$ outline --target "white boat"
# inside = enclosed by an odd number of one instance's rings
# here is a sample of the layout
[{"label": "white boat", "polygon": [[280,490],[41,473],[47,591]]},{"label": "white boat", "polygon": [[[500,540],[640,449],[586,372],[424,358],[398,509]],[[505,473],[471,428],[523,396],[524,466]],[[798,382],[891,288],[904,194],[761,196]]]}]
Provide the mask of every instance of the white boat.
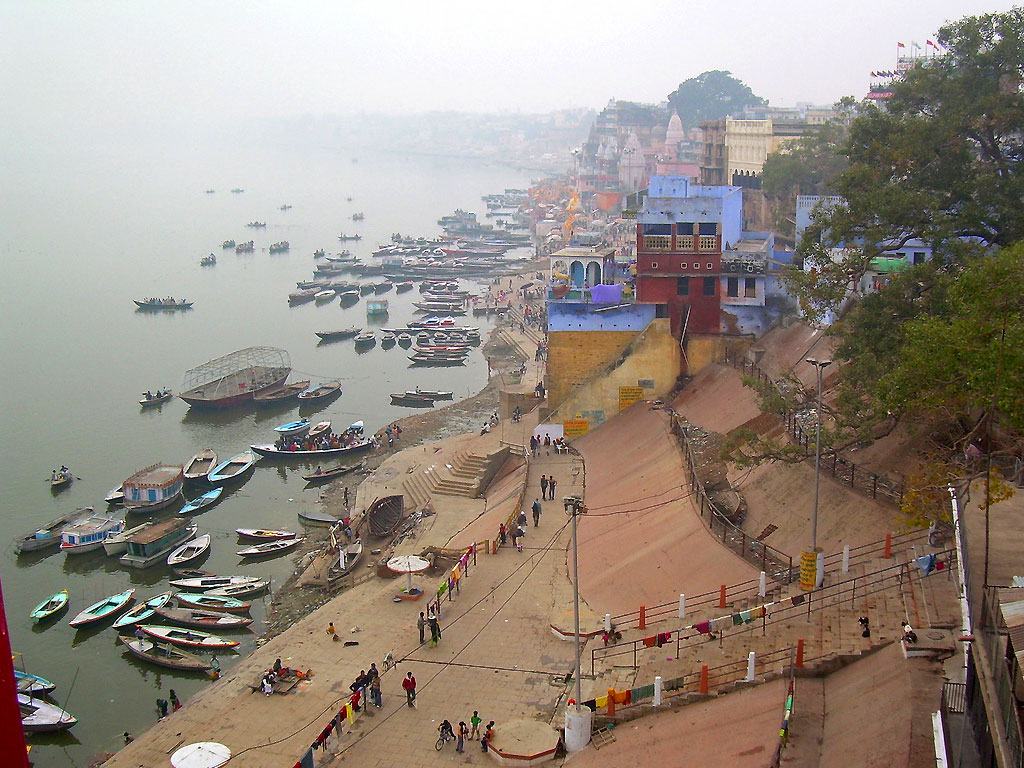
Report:
[{"label": "white boat", "polygon": [[[238,598],[256,594],[268,588],[270,583],[269,580],[261,580],[248,584],[243,584],[220,587],[209,590],[204,594],[208,596],[226,598]],[[294,542],[302,541],[302,539],[298,539]]]},{"label": "white boat", "polygon": [[251,585],[261,581],[261,577],[251,576],[231,576],[225,577],[211,576],[176,579],[169,581],[170,586],[192,592],[201,592],[212,589],[238,585]]},{"label": "white boat", "polygon": [[138,605],[127,612],[117,619],[111,626],[115,629],[120,629],[140,623],[147,620],[153,616],[157,610],[166,606],[172,597],[172,593],[169,591],[158,595]]},{"label": "white boat", "polygon": [[280,539],[288,539],[295,538],[296,533],[285,530],[263,529],[239,528],[235,533],[240,537],[264,541],[268,541]]},{"label": "white boat", "polygon": [[300,435],[310,431],[311,423],[308,419],[303,418],[297,421],[295,421],[275,427],[274,430],[278,435],[290,437]]},{"label": "white boat", "polygon": [[183,476],[185,481],[193,482],[199,480],[205,480],[213,467],[217,466],[217,453],[211,449],[203,449],[193,456],[187,463],[184,469]]},{"label": "white boat", "polygon": [[79,554],[100,549],[107,537],[122,532],[125,520],[99,514],[89,514],[75,521],[62,530],[60,549],[67,554]]},{"label": "white boat", "polygon": [[148,521],[109,536],[103,542],[103,547],[107,556],[123,555],[127,550],[129,539],[134,535],[141,532],[154,524],[150,521]]},{"label": "white boat", "polygon": [[204,534],[180,546],[168,555],[167,560],[168,566],[177,567],[193,561],[203,556],[209,550],[211,539],[210,534]]},{"label": "white boat", "polygon": [[18,693],[18,702],[21,715],[23,731],[32,732],[38,732],[68,730],[78,722],[77,718],[59,707],[25,693]]},{"label": "white boat", "polygon": [[210,471],[208,478],[212,484],[219,485],[239,479],[251,470],[258,459],[251,450],[243,452],[222,463]]}]

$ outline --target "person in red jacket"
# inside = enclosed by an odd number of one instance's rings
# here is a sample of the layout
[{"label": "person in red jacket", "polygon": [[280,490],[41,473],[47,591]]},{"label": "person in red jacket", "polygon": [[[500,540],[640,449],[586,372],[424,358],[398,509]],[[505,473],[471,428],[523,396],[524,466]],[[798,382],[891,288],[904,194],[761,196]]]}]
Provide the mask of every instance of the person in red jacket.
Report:
[{"label": "person in red jacket", "polygon": [[406,692],[407,698],[407,703],[410,707],[414,706],[416,694],[416,681],[412,672],[408,672],[407,677],[402,680],[402,685]]}]

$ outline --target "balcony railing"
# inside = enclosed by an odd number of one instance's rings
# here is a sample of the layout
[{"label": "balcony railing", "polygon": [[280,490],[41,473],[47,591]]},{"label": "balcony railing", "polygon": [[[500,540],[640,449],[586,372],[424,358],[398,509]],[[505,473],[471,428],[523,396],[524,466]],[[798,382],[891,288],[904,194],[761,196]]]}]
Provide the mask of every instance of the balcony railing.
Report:
[{"label": "balcony railing", "polygon": [[698,247],[700,251],[713,251],[717,250],[717,236],[713,235],[699,235]]},{"label": "balcony railing", "polygon": [[671,236],[665,235],[644,235],[642,239],[644,249],[650,251],[671,251]]},{"label": "balcony railing", "polygon": [[681,251],[692,251],[694,248],[694,235],[676,235],[676,250]]}]

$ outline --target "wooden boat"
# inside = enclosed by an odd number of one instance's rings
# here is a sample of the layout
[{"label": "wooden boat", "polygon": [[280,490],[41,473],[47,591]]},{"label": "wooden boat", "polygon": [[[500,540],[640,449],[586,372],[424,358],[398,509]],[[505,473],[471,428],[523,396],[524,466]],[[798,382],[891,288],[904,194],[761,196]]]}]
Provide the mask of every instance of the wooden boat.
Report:
[{"label": "wooden boat", "polygon": [[255,251],[254,241],[250,240],[250,241],[236,245],[235,248],[236,253],[249,253]]},{"label": "wooden boat", "polygon": [[222,248],[225,249],[233,248],[237,245],[235,240],[226,240],[222,242]]},{"label": "wooden boat", "polygon": [[268,541],[280,539],[288,539],[296,537],[296,533],[285,530],[262,529],[238,528],[235,533],[242,538],[263,541]]},{"label": "wooden boat", "polygon": [[128,542],[131,538],[152,526],[154,522],[148,521],[138,525],[125,529],[118,533],[109,536],[103,540],[103,547],[107,556],[116,556],[124,554],[127,550],[128,546]]},{"label": "wooden boat", "polygon": [[180,546],[168,555],[167,560],[168,566],[177,567],[196,560],[206,554],[210,548],[211,538],[209,534],[204,534]]},{"label": "wooden boat", "polygon": [[329,331],[319,331],[314,333],[322,340],[334,340],[354,337],[360,333],[362,329],[355,327],[349,327],[351,328]]},{"label": "wooden boat", "polygon": [[338,241],[347,241],[352,240],[357,241],[362,239],[362,236],[357,234],[355,235],[348,235],[343,233],[338,236]]},{"label": "wooden boat", "polygon": [[208,478],[210,483],[220,485],[239,480],[252,470],[258,459],[252,452],[247,450],[216,466],[209,474]]},{"label": "wooden boat", "polygon": [[333,456],[339,456],[357,453],[375,448],[375,441],[371,438],[366,438],[351,445],[337,448],[328,448],[316,450],[299,450],[291,451],[278,449],[276,445],[268,444],[250,446],[253,451],[263,456],[274,459],[307,459],[316,460],[322,457]]},{"label": "wooden boat", "polygon": [[[206,592],[207,595],[214,597],[239,598],[257,594],[267,589],[270,584],[270,580],[259,580],[248,584],[238,584],[215,588]],[[303,540],[301,539],[295,539],[294,544]]]},{"label": "wooden boat", "polygon": [[54,470],[51,475],[50,485],[51,491],[62,490],[70,485],[75,478],[72,472],[67,467],[63,467],[59,470]]},{"label": "wooden boat", "polygon": [[317,423],[309,432],[308,436],[312,439],[316,439],[326,434],[329,434],[331,430],[331,420],[325,420]]},{"label": "wooden boat", "polygon": [[193,407],[218,408],[229,408],[251,401],[255,393],[281,384],[286,381],[291,371],[290,357],[285,350],[271,347],[248,347],[208,361],[186,372],[180,397]]},{"label": "wooden boat", "polygon": [[363,544],[359,540],[339,549],[339,563],[329,568],[328,575],[329,579],[339,578],[351,572],[354,567],[361,557],[363,552]]},{"label": "wooden boat", "polygon": [[411,407],[423,407],[432,408],[434,404],[434,399],[421,394],[405,392],[407,393],[391,393],[391,405],[397,405]]},{"label": "wooden boat", "polygon": [[249,228],[266,228],[266,222],[253,221],[246,224],[245,226]]},{"label": "wooden boat", "polygon": [[257,406],[272,406],[295,398],[309,387],[310,381],[304,380],[264,390],[254,396],[253,400]]},{"label": "wooden boat", "polygon": [[165,388],[154,393],[146,392],[139,401],[140,406],[145,407],[159,404],[170,400],[173,396],[173,392],[169,389]]},{"label": "wooden boat", "polygon": [[339,521],[339,519],[326,513],[314,508],[315,509],[303,510],[298,512],[299,521],[306,525],[320,527],[330,527],[336,525]]},{"label": "wooden boat", "polygon": [[119,484],[107,493],[104,498],[104,502],[109,505],[123,504],[124,496],[123,484]]},{"label": "wooden boat", "polygon": [[208,448],[200,451],[191,458],[185,466],[183,474],[184,480],[192,482],[202,480],[206,480],[209,473],[217,464],[217,453],[213,450]]},{"label": "wooden boat", "polygon": [[398,334],[397,339],[398,344],[403,347],[408,348],[411,344],[413,339],[411,335],[407,333],[403,332]]},{"label": "wooden boat", "polygon": [[60,550],[68,554],[81,554],[101,548],[107,537],[122,532],[125,520],[106,515],[92,514],[87,514],[64,527],[61,536]]},{"label": "wooden boat", "polygon": [[413,281],[403,281],[394,284],[396,291],[400,293],[411,290],[414,286]]},{"label": "wooden boat", "polygon": [[[379,294],[387,292],[391,290],[395,286],[390,280],[386,280],[386,279],[378,283],[375,283],[373,289],[375,294]],[[386,307],[386,301],[385,304]]]},{"label": "wooden boat", "polygon": [[291,437],[304,434],[310,430],[311,423],[308,419],[304,418],[299,420],[287,423],[274,428],[278,435]]},{"label": "wooden boat", "polygon": [[21,714],[22,727],[25,732],[49,732],[66,730],[74,726],[78,721],[76,717],[55,705],[26,693],[17,693],[18,703]]},{"label": "wooden boat", "polygon": [[159,643],[146,639],[131,638],[120,634],[119,639],[134,656],[158,665],[175,669],[193,671],[205,671],[211,669],[211,665],[199,657],[175,647],[168,643]]},{"label": "wooden boat", "polygon": [[465,365],[466,359],[462,356],[455,357],[447,356],[417,354],[409,357],[412,366],[420,366],[425,367],[429,366],[438,367],[448,367]]},{"label": "wooden boat", "polygon": [[193,306],[194,302],[183,300],[174,300],[173,298],[163,299],[154,299],[133,300],[140,310],[159,311],[169,311],[189,309]]},{"label": "wooden boat", "polygon": [[359,301],[361,294],[360,290],[356,289],[352,289],[339,293],[341,306],[351,306]]},{"label": "wooden boat", "polygon": [[41,528],[27,535],[15,539],[15,552],[19,554],[31,552],[58,546],[61,542],[61,535],[64,529],[73,522],[88,516],[94,511],[92,507],[81,507],[52,520]]},{"label": "wooden boat", "polygon": [[251,576],[203,576],[201,577],[191,577],[175,579],[169,582],[170,586],[191,592],[205,592],[212,589],[240,585],[250,585],[262,581],[261,577]]},{"label": "wooden boat", "polygon": [[42,677],[15,669],[14,671],[17,688],[17,692],[37,696],[50,693],[55,690],[56,685]]},{"label": "wooden boat", "polygon": [[269,246],[269,252],[272,254],[281,253],[289,251],[290,247],[290,243],[287,241],[280,241]]},{"label": "wooden boat", "polygon": [[223,492],[223,487],[217,487],[186,503],[178,512],[179,515],[184,515],[196,512],[214,503],[219,499]]},{"label": "wooden boat", "polygon": [[178,593],[175,598],[179,607],[221,611],[221,612],[238,613],[248,612],[252,604],[235,598],[196,593]]},{"label": "wooden boat", "polygon": [[323,289],[314,294],[314,299],[316,303],[322,303],[333,300],[336,295],[335,289]]},{"label": "wooden boat", "polygon": [[45,621],[54,617],[64,610],[68,606],[69,600],[69,595],[68,590],[64,589],[56,593],[42,602],[33,609],[30,616],[34,623]]},{"label": "wooden boat", "polygon": [[175,627],[166,627],[158,625],[140,625],[139,629],[154,640],[166,642],[185,647],[206,650],[216,650],[237,647],[239,642],[225,639],[199,629],[186,629]]},{"label": "wooden boat", "polygon": [[314,287],[293,292],[288,294],[288,303],[292,306],[312,301],[321,289]]},{"label": "wooden boat", "polygon": [[367,283],[360,285],[359,290],[360,295],[368,295],[374,293],[374,283]]},{"label": "wooden boat", "polygon": [[374,332],[365,332],[355,336],[354,342],[356,347],[367,347],[371,346],[376,342],[376,338]]},{"label": "wooden boat", "polygon": [[304,539],[300,538],[296,538],[285,540],[278,540],[252,546],[236,552],[236,554],[242,557],[261,557],[275,555],[289,551],[297,546]]},{"label": "wooden boat", "polygon": [[429,397],[435,400],[453,400],[453,391],[424,390],[417,387],[414,393],[407,391],[407,394],[417,394]]},{"label": "wooden boat", "polygon": [[382,537],[389,535],[395,530],[402,519],[404,512],[404,495],[392,495],[374,501],[366,512],[366,516],[369,522],[370,532],[374,535]]},{"label": "wooden boat", "polygon": [[78,627],[86,626],[117,615],[127,609],[131,603],[135,592],[133,587],[121,593],[100,600],[79,613],[69,622],[71,626]]},{"label": "wooden boat", "polygon": [[324,401],[342,394],[342,391],[340,382],[329,382],[306,390],[298,396],[300,404],[309,404],[321,401]]},{"label": "wooden boat", "polygon": [[344,475],[362,467],[365,462],[361,462],[351,466],[341,466],[329,468],[318,473],[316,472],[304,475],[301,477],[308,482],[313,483],[327,480]]},{"label": "wooden boat", "polygon": [[131,626],[140,623],[149,619],[154,615],[157,609],[162,608],[170,601],[173,594],[169,591],[152,598],[136,606],[120,617],[112,624],[113,628],[118,629]]},{"label": "wooden boat", "polygon": [[156,613],[164,620],[179,626],[192,627],[200,629],[241,629],[250,625],[254,621],[250,618],[224,613],[199,609],[171,608],[160,608]]}]

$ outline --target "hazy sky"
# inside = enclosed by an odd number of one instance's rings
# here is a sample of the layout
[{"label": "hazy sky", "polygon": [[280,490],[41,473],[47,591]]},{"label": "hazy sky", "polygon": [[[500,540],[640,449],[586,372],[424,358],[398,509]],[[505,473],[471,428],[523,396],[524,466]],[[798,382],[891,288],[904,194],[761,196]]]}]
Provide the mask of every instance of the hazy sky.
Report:
[{"label": "hazy sky", "polygon": [[897,41],[924,43],[945,20],[1010,8],[1012,4],[954,0],[817,1],[618,2],[388,2],[381,0],[318,2],[233,2],[225,0],[191,2],[0,0],[0,119],[24,130],[34,125],[74,122],[91,125],[214,117],[342,113],[355,111],[414,112],[437,109],[545,111],[567,106],[602,107],[610,97],[659,102],[683,80],[709,69],[727,69],[775,104],[829,103],[846,94],[864,95],[871,70],[893,68]]}]

